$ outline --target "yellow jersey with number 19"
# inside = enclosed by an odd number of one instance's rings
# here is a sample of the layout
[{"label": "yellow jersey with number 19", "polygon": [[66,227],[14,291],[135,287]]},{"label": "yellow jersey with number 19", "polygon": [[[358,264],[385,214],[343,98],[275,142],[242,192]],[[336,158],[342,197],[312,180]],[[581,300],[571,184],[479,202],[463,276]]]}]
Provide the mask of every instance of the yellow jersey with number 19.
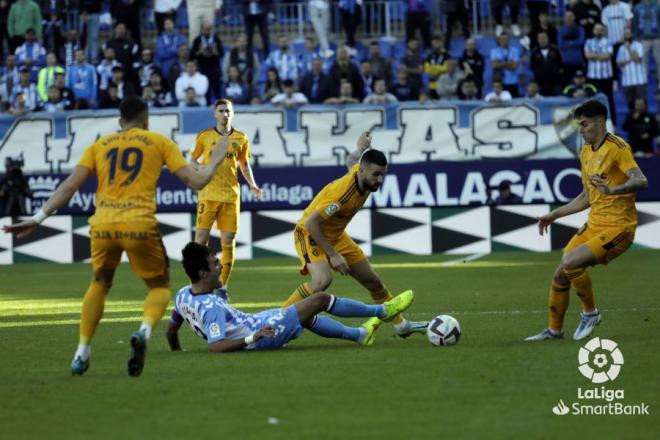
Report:
[{"label": "yellow jersey with number 19", "polygon": [[173,173],[187,165],[180,149],[172,140],[160,134],[139,128],[131,128],[130,130],[104,136],[86,149],[78,164],[91,170],[96,174],[98,181],[96,193],[96,211],[89,221],[90,225],[113,223],[156,222],[155,214],[156,210],[155,196],[157,183],[164,164]]}]

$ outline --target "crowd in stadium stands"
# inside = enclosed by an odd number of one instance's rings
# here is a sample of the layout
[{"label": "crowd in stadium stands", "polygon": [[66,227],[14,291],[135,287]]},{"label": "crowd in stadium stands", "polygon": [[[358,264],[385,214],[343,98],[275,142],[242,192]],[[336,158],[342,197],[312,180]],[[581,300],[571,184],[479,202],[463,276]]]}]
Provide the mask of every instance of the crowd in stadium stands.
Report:
[{"label": "crowd in stadium stands", "polygon": [[[431,0],[405,0],[405,50],[384,55],[380,40],[362,42],[357,39],[365,10],[361,0],[304,0],[315,35],[305,37],[304,46],[294,47],[291,35],[278,35],[272,48],[269,25],[274,19],[272,0],[224,0],[242,5],[245,32],[230,42],[223,42],[213,25],[222,23],[222,0],[116,0],[108,1],[68,0],[0,0],[0,57],[4,62],[0,72],[0,101],[4,111],[17,116],[36,111],[52,112],[94,108],[117,108],[123,97],[140,94],[152,107],[205,107],[220,97],[228,97],[238,104],[266,104],[293,108],[310,103],[343,104],[361,103],[384,104],[401,101],[476,100],[502,103],[517,97],[536,99],[555,96],[592,96],[601,91],[608,97],[613,120],[617,117],[615,91],[621,89],[629,109],[623,128],[629,132],[635,150],[651,153],[658,132],[656,116],[648,112],[647,100],[660,90],[651,90],[649,59],[660,65],[660,6],[658,0],[637,0],[633,5],[619,0],[572,0],[558,16],[563,23],[553,23],[549,0],[527,0],[530,21],[524,25],[519,20],[520,0],[492,0],[496,43],[487,53],[480,53],[476,40],[470,37],[471,0],[444,0],[442,4],[447,24],[446,39],[431,30]],[[152,10],[157,34],[155,41],[143,37],[143,10]],[[449,52],[453,27],[459,27],[466,44],[460,57]],[[331,39],[330,12],[334,6],[339,11],[341,30]],[[176,27],[182,7],[187,9],[187,27]],[[70,26],[66,11],[76,11],[78,26]],[[656,85],[660,85],[660,69],[655,67]],[[260,48],[254,46],[255,33],[259,33]],[[508,10],[508,27],[503,19]]]}]

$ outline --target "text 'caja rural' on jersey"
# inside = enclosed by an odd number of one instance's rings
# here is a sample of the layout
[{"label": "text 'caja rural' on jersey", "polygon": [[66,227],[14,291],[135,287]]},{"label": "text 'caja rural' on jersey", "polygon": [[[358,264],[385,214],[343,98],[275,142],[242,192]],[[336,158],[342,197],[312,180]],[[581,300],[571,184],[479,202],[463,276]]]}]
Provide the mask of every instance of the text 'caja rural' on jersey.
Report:
[{"label": "text 'caja rural' on jersey", "polygon": [[359,164],[355,164],[348,173],[325,186],[315,197],[305,210],[301,218],[298,222],[298,226],[306,230],[305,223],[315,210],[324,220],[320,227],[324,236],[331,242],[339,239],[354,215],[362,208],[370,193],[359,189],[357,175]]},{"label": "text 'caja rural' on jersey", "polygon": [[637,216],[635,204],[635,193],[631,193],[616,195],[607,195],[602,193],[593,185],[589,183],[589,176],[597,175],[604,179],[607,185],[611,187],[623,184],[628,180],[627,171],[639,167],[634,158],[630,147],[622,138],[608,133],[601,145],[597,150],[591,144],[584,144],[580,156],[583,186],[587,189],[590,205],[588,224],[595,226],[635,227],[637,223]]},{"label": "text 'caja rural' on jersey", "polygon": [[[239,201],[240,187],[238,180],[238,162],[250,159],[250,148],[247,136],[242,132],[232,128],[226,158],[220,165],[211,181],[198,194],[199,200],[208,201],[214,201],[226,203],[235,203]],[[196,160],[201,158],[204,165],[208,164],[212,149],[222,136],[215,127],[199,132],[195,147],[191,152],[192,158]]]},{"label": "text 'caja rural' on jersey", "polygon": [[96,195],[96,211],[89,221],[90,225],[113,223],[155,222],[156,205],[155,198],[157,182],[164,164],[173,173],[187,165],[180,149],[172,140],[160,134],[139,128],[131,128],[129,130],[104,136],[86,149],[78,164],[91,170],[96,174],[98,181]]}]

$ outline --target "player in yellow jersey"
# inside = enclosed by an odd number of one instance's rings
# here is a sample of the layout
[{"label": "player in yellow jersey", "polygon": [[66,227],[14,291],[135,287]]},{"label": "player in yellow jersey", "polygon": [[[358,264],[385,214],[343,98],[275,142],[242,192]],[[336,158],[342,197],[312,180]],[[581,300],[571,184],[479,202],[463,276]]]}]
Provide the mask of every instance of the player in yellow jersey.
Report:
[{"label": "player in yellow jersey", "polygon": [[[365,254],[347,233],[345,229],[352,218],[364,204],[371,192],[377,191],[382,183],[387,171],[387,160],[383,152],[370,148],[372,136],[366,131],[358,139],[356,151],[349,155],[347,162],[348,173],[325,186],[316,196],[305,210],[294,231],[294,243],[302,265],[301,274],[310,274],[312,280],[297,287],[282,307],[287,307],[315,293],[325,291],[331,283],[333,269],[344,275],[350,275],[368,290],[376,303],[383,303],[394,298],[370,264]],[[414,333],[425,333],[428,325],[427,321],[417,322],[409,321],[398,315],[392,322],[398,336],[406,337]]]},{"label": "player in yellow jersey", "polygon": [[224,161],[228,146],[226,137],[212,149],[208,165],[195,169],[186,162],[178,146],[169,138],[148,130],[148,108],[146,103],[137,97],[123,99],[120,105],[120,125],[123,131],[104,136],[88,147],[68,178],[63,182],[35,216],[27,221],[4,227],[5,232],[15,232],[20,237],[30,234],[50,215],[66,204],[84,182],[93,174],[97,175],[96,211],[89,221],[93,277],[82,303],[79,345],[71,365],[72,375],[82,375],[90,365],[90,343],[104,310],[105,298],[111,287],[115,271],[123,252],[127,253],[132,269],[147,285],[148,291],[144,304],[144,313],[141,327],[131,336],[131,352],[128,363],[128,375],[136,376],[141,373],[144,363],[147,343],[153,327],[159,322],[168,304],[170,295],[168,258],[164,248],[155,215],[156,210],[155,197],[157,182],[164,164],[185,184],[196,191],[202,188],[211,180],[217,167]]},{"label": "player in yellow jersey", "polygon": [[590,208],[588,220],[571,239],[565,248],[561,261],[554,274],[549,293],[549,327],[540,333],[525,339],[531,341],[563,338],[564,315],[568,307],[570,286],[574,288],[582,303],[581,319],[572,339],[579,340],[588,337],[601,320],[601,315],[595,305],[591,279],[585,269],[596,264],[606,265],[626,251],[633,242],[637,223],[635,203],[635,193],[646,188],[648,184],[646,178],[635,161],[629,145],[621,138],[608,133],[606,128],[607,108],[600,101],[590,100],[575,108],[573,115],[585,143],[580,154],[583,190],[573,201],[538,218],[539,234],[545,233],[554,221],[562,217]]},{"label": "player in yellow jersey", "polygon": [[235,236],[239,229],[240,199],[240,187],[237,173],[239,169],[257,198],[261,197],[262,191],[255,182],[252,170],[249,163],[250,153],[249,141],[246,135],[232,127],[232,121],[234,113],[232,101],[225,99],[219,99],[214,106],[214,115],[216,119],[216,125],[198,134],[195,147],[191,153],[193,165],[200,162],[206,164],[213,146],[221,137],[228,136],[229,140],[227,158],[218,169],[213,179],[203,190],[199,191],[198,196],[195,242],[206,245],[209,241],[211,227],[215,221],[221,234],[221,267],[220,280],[223,286],[227,286],[234,262]]}]

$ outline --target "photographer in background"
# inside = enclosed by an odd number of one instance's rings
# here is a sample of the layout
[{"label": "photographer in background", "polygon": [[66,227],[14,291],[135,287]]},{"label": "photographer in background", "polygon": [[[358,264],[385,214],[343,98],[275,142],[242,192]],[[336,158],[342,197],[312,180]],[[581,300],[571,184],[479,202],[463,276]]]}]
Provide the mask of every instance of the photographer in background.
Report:
[{"label": "photographer in background", "polygon": [[24,163],[22,158],[14,159],[8,156],[5,161],[6,174],[0,180],[0,197],[1,205],[0,215],[15,217],[27,215],[26,208],[26,203],[27,199],[33,197],[27,180],[22,171],[22,167]]}]

